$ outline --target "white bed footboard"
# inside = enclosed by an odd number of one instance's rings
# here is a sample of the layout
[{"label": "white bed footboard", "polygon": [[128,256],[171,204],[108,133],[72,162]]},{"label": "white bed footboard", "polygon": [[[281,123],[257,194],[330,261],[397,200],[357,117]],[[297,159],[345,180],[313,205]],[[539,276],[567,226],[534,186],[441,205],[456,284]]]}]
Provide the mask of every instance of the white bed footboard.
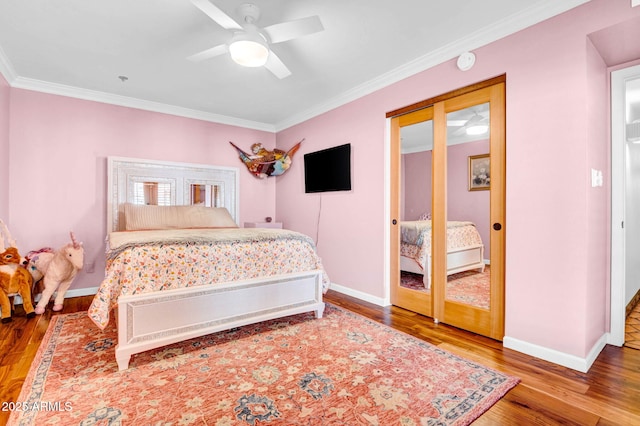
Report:
[{"label": "white bed footboard", "polygon": [[322,270],[311,271],[221,284],[216,284],[128,296],[121,296],[118,301],[118,344],[115,351],[119,371],[127,368],[132,355],[141,352],[212,333],[262,321],[306,312],[315,311],[317,319],[323,316],[324,304],[322,300]]}]

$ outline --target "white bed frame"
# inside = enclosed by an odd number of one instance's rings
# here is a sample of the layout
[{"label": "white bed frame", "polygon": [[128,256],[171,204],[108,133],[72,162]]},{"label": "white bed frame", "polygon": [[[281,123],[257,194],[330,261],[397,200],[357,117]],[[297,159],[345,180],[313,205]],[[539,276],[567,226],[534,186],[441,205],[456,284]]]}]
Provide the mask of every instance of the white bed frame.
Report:
[{"label": "white bed frame", "polygon": [[[323,301],[322,270],[310,271],[228,283],[223,283],[119,297],[117,311],[118,343],[115,350],[119,371],[127,369],[132,355],[155,348],[216,332],[263,321],[306,312],[314,312],[317,318],[322,318],[325,306]],[[238,168],[182,163],[153,161],[118,157],[108,157],[108,201],[107,228],[110,232],[122,229],[122,204],[133,201],[133,183],[150,181],[169,183],[172,189],[171,204],[182,205],[190,203],[190,185],[216,185],[219,196],[215,207],[226,207],[238,224]]]},{"label": "white bed frame", "polygon": [[115,351],[119,370],[127,369],[131,356],[137,353],[208,334],[262,321],[306,312],[314,311],[317,318],[321,318],[324,310],[322,299],[322,271],[317,270],[308,272],[221,284],[202,286],[129,296],[121,296],[118,301],[118,344]]},{"label": "white bed frame", "polygon": [[[485,267],[483,256],[484,248],[482,245],[451,250],[447,253],[447,275],[451,275],[456,273],[475,269],[479,272],[483,272]],[[432,264],[431,254],[427,253],[423,262],[427,269],[426,273],[420,265],[412,258],[400,255],[400,270],[423,275],[423,282],[426,289],[429,290],[431,286]]]}]

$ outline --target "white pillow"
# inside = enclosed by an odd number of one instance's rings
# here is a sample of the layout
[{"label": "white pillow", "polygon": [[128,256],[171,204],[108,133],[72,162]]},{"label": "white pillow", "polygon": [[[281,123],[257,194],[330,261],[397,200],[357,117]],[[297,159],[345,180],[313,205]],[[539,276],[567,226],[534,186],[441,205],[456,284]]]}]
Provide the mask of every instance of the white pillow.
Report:
[{"label": "white pillow", "polygon": [[143,230],[166,229],[193,228],[236,228],[238,227],[226,208],[213,208],[196,205],[190,206],[164,206],[146,205],[124,204],[125,230]]}]

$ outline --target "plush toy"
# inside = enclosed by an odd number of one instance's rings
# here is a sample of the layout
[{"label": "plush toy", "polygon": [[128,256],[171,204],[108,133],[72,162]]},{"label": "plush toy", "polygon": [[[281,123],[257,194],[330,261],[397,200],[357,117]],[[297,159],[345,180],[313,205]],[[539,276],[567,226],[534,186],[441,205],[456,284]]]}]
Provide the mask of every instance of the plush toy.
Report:
[{"label": "plush toy", "polygon": [[53,310],[58,311],[62,310],[65,295],[77,273],[83,266],[84,251],[81,243],[77,242],[72,231],[70,234],[72,241],[54,252],[42,252],[36,258],[32,259],[33,263],[38,271],[43,275],[43,282],[44,288],[40,299],[35,309],[36,314],[42,314],[54,292],[57,292],[54,302]]},{"label": "plush toy", "polygon": [[251,154],[245,152],[238,147],[232,142],[229,143],[237,150],[240,158],[251,173],[258,178],[264,178],[272,176],[278,176],[284,174],[290,167],[293,155],[296,153],[304,139],[303,139],[286,152],[278,149],[271,151],[264,149],[260,143],[256,143],[251,146]]},{"label": "plush toy", "polygon": [[[43,273],[37,268],[36,264],[41,262],[40,256],[52,258],[54,251],[51,247],[45,247],[38,250],[33,250],[27,253],[25,259],[22,263],[31,275],[33,279],[32,292],[32,299],[35,304],[37,295],[42,293],[44,288],[42,283]],[[48,264],[50,259],[45,262]]]},{"label": "plush toy", "polygon": [[[6,323],[12,321],[13,300],[13,296],[19,294],[23,301],[23,306],[28,318],[33,318],[35,314],[32,302],[31,295],[32,278],[28,271],[21,264],[22,259],[16,247],[15,240],[12,239],[6,226],[2,220],[0,220],[0,225],[3,235],[0,235],[0,269],[0,296],[1,322]],[[6,236],[11,247],[5,249],[4,240]]]}]

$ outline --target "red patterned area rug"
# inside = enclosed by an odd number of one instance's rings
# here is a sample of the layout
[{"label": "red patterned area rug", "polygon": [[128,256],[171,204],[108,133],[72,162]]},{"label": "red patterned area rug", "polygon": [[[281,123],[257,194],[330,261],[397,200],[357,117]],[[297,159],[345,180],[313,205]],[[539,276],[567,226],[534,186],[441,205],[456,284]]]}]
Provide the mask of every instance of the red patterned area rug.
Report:
[{"label": "red patterned area rug", "polygon": [[519,380],[444,351],[434,346],[348,311],[327,304],[324,318],[316,320],[312,314],[303,314],[209,335],[134,356],[128,370],[119,372],[115,360],[116,330],[112,322],[104,332],[96,328],[85,313],[53,316],[9,421],[11,425],[83,424],[139,424],[276,425],[280,424],[333,425],[466,425],[481,415],[517,384]]}]

